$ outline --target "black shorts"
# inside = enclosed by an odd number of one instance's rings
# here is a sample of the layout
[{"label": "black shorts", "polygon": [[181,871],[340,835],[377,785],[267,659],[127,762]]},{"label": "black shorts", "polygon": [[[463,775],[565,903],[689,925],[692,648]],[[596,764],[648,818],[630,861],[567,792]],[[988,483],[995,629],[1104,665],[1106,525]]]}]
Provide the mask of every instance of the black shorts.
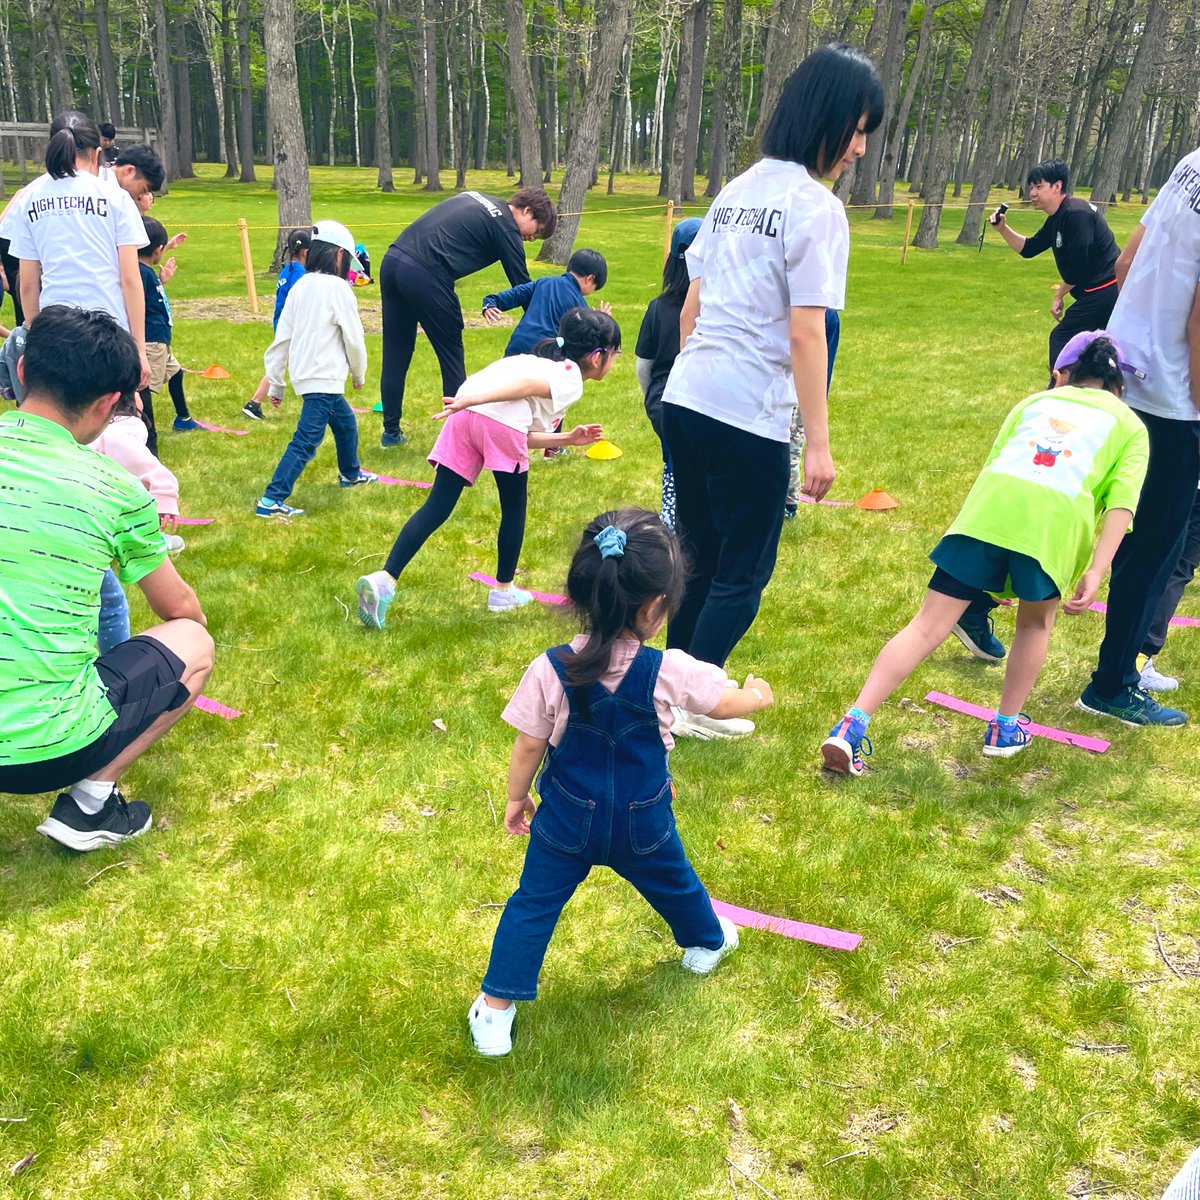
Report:
[{"label": "black shorts", "polygon": [[114,647],[93,664],[107,692],[107,699],[117,713],[114,722],[92,743],[68,754],[35,763],[0,766],[0,793],[31,794],[55,791],[92,776],[93,772],[105,767],[142,734],[157,718],[186,704],[190,694],[182,679],[186,667],[182,660],[163,644],[149,636],[137,636]]}]

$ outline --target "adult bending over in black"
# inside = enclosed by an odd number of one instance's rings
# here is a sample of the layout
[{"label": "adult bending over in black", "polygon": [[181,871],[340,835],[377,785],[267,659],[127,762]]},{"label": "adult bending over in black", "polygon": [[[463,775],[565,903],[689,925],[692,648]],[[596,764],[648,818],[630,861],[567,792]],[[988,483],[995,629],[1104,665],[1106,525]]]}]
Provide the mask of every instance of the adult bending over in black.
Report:
[{"label": "adult bending over in black", "polygon": [[379,274],[383,322],[383,355],[381,381],[383,416],[382,447],[402,445],[407,441],[400,428],[405,384],[415,345],[418,324],[426,332],[441,367],[443,395],[453,396],[466,379],[462,309],[454,290],[454,282],[499,261],[512,287],[530,282],[523,242],[548,237],[557,225],[556,206],[542,189],[522,188],[508,202],[472,190],[440,202],[403,230],[384,255]]},{"label": "adult bending over in black", "polygon": [[[1085,331],[1105,329],[1117,298],[1118,288],[1115,269],[1119,248],[1102,214],[1088,201],[1069,195],[1069,168],[1063,160],[1051,158],[1034,166],[1026,177],[1031,207],[1048,215],[1043,225],[1034,235],[1026,238],[1009,227],[1005,215],[997,210],[989,220],[1012,249],[1025,258],[1032,258],[1052,249],[1062,282],[1058,287],[1050,309],[1057,322],[1049,337],[1049,366],[1051,371],[1060,352],[1075,334]],[[1068,291],[1075,302],[1064,312],[1064,299]]]}]

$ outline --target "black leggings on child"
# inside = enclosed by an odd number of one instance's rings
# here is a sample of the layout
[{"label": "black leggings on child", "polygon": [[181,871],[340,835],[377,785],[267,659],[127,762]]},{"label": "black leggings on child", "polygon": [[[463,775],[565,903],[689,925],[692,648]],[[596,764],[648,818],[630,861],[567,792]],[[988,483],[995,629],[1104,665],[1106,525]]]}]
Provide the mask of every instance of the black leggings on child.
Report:
[{"label": "black leggings on child", "polygon": [[[157,433],[153,407],[152,392],[147,388],[138,392],[142,402],[142,417],[148,432],[147,448],[157,457],[158,453]],[[168,379],[168,392],[175,408],[176,418],[189,419],[190,415],[184,393],[183,384],[183,372],[179,371]]]},{"label": "black leggings on child", "polygon": [[[428,539],[450,516],[468,483],[466,479],[442,465],[437,465],[433,486],[424,504],[408,520],[395,541],[384,568],[393,578],[397,578]],[[501,518],[497,538],[497,582],[510,583],[514,577],[523,541],[527,504],[528,471],[515,471],[510,473],[493,472],[501,508]]]}]

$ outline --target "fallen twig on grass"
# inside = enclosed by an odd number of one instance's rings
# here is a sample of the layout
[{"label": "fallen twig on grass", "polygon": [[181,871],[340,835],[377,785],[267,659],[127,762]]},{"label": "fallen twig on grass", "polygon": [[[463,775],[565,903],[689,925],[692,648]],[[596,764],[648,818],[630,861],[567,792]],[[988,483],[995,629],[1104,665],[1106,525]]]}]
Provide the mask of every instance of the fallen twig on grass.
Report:
[{"label": "fallen twig on grass", "polygon": [[743,1176],[760,1191],[773,1200],[778,1200],[777,1196],[766,1188],[756,1179],[744,1169],[733,1162],[730,1158],[726,1157],[727,1164]]},{"label": "fallen twig on grass", "polygon": [[1090,1184],[1082,1183],[1067,1191],[1067,1195],[1082,1200],[1087,1197],[1103,1194],[1117,1190],[1117,1185],[1112,1183],[1102,1183]]},{"label": "fallen twig on grass", "polygon": [[0,1123],[26,1123],[30,1119],[27,1117],[0,1117]]},{"label": "fallen twig on grass", "polygon": [[119,867],[125,867],[129,865],[125,859],[111,864],[89,877],[85,882],[84,886],[88,886],[94,881],[108,872]]},{"label": "fallen twig on grass", "polygon": [[958,939],[950,942],[940,948],[942,953],[946,953],[950,950],[959,946],[983,940],[981,936],[967,937],[969,938]]},{"label": "fallen twig on grass", "polygon": [[353,565],[374,558],[386,557],[387,552],[379,552],[361,556],[353,560]]},{"label": "fallen twig on grass", "polygon": [[316,564],[313,565],[297,573],[298,575],[302,575],[310,572],[315,569]]},{"label": "fallen twig on grass", "polygon": [[1094,979],[1094,976],[1080,963],[1077,960],[1066,954],[1051,943],[1047,942],[1047,946],[1056,954],[1060,957],[1069,962],[1082,972],[1088,979]]},{"label": "fallen twig on grass", "polygon": [[1158,952],[1164,963],[1175,976],[1182,979],[1184,975],[1168,956],[1165,950],[1160,932],[1156,922],[1153,925],[1157,946]]},{"label": "fallen twig on grass", "polygon": [[655,930],[650,928],[642,928],[635,930],[635,933],[652,935],[661,940],[663,936],[661,932]]},{"label": "fallen twig on grass", "polygon": [[295,1003],[290,994],[290,989],[285,985],[283,990],[291,1008],[295,1011],[298,1011]]},{"label": "fallen twig on grass", "polygon": [[219,965],[225,969],[231,971],[249,971],[253,969],[251,966],[232,965],[227,963],[222,960],[218,959]]},{"label": "fallen twig on grass", "polygon": [[840,1083],[823,1079],[816,1079],[815,1082],[827,1086],[843,1090],[860,1090],[863,1085],[858,1085],[847,1083]]},{"label": "fallen twig on grass", "polygon": [[823,1164],[824,1168],[846,1159],[865,1155],[869,1152],[865,1148],[858,1149],[836,1157]]},{"label": "fallen twig on grass", "polygon": [[485,793],[493,819],[494,825],[498,824],[498,816],[491,796],[490,789],[485,789]]},{"label": "fallen twig on grass", "polygon": [[12,1165],[10,1169],[10,1173],[13,1177],[18,1176],[37,1161],[37,1153],[30,1153],[23,1158]]},{"label": "fallen twig on grass", "polygon": [[1084,1122],[1089,1118],[1094,1116],[1106,1114],[1111,1112],[1111,1110],[1094,1110],[1084,1114],[1077,1120],[1076,1125],[1078,1131]]},{"label": "fallen twig on grass", "polygon": [[335,599],[342,608],[344,612],[344,620],[349,620],[350,612],[348,607],[339,597],[335,597]]},{"label": "fallen twig on grass", "polygon": [[1110,1053],[1125,1053],[1129,1051],[1129,1045],[1117,1043],[1085,1043],[1065,1042],[1069,1047],[1091,1052]]}]

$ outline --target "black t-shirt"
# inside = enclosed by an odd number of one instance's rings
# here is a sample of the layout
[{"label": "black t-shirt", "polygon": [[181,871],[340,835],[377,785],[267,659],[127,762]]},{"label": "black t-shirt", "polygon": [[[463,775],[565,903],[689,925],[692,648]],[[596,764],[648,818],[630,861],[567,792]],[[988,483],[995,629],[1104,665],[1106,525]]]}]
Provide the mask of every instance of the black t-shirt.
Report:
[{"label": "black t-shirt", "polygon": [[1112,233],[1102,215],[1086,200],[1069,196],[1033,236],[1027,238],[1021,252],[1022,257],[1032,258],[1051,248],[1062,280],[1072,285],[1071,294],[1077,299],[1086,291],[1110,282],[1115,278],[1115,266],[1119,251]]},{"label": "black t-shirt", "polygon": [[457,280],[499,261],[513,287],[530,281],[521,234],[506,201],[468,190],[436,204],[400,233],[392,246],[425,266],[435,274]]},{"label": "black t-shirt", "polygon": [[651,360],[650,382],[645,398],[645,406],[652,423],[658,429],[662,396],[673,365],[680,351],[680,307],[670,305],[660,296],[652,300],[644,316],[637,340],[635,353],[638,358]]}]

